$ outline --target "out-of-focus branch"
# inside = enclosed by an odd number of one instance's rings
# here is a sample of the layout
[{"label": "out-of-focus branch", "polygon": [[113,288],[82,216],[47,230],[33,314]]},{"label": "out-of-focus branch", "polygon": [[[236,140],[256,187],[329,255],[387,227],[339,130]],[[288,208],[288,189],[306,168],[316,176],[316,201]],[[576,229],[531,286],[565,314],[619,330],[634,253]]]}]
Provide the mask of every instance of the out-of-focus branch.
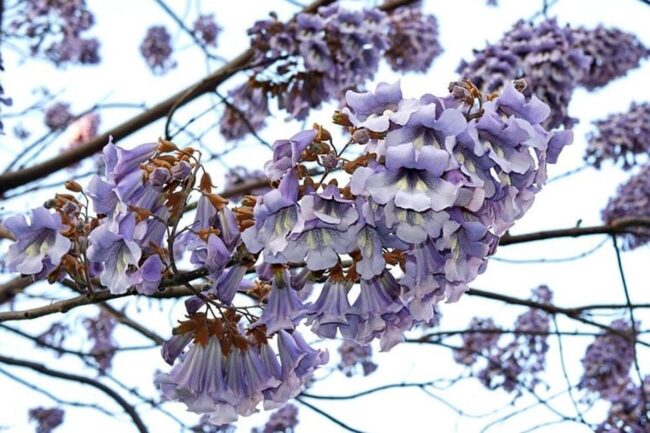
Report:
[{"label": "out-of-focus branch", "polygon": [[535,232],[519,235],[505,235],[501,238],[500,245],[510,245],[536,241],[569,237],[578,237],[594,235],[627,233],[631,229],[641,227],[650,228],[650,218],[638,218],[624,218],[618,219],[606,225],[583,227],[576,227],[561,229]]},{"label": "out-of-focus branch", "polygon": [[342,421],[321,409],[310,403],[305,401],[299,397],[296,397],[295,400],[306,407],[314,411],[349,432],[354,433],[364,433],[363,431],[359,430],[348,425]]},{"label": "out-of-focus branch", "polygon": [[[110,135],[115,140],[119,140],[166,116],[173,108],[182,106],[207,93],[212,91],[219,85],[238,72],[249,68],[254,56],[253,50],[249,48],[234,59],[198,82],[184,89],[155,105],[151,108],[87,142],[46,161],[27,168],[0,175],[0,194],[33,181],[47,176],[70,165],[74,164],[98,152],[107,142]],[[393,0],[382,5],[380,9],[387,11],[415,2],[415,0]],[[303,12],[312,13],[322,6],[332,3],[336,0],[316,0],[305,8]]]},{"label": "out-of-focus branch", "polygon": [[3,369],[0,369],[0,374],[2,374],[16,382],[21,384],[31,389],[32,390],[45,396],[52,400],[59,405],[94,409],[108,416],[113,417],[116,415],[97,404],[91,403],[86,403],[75,401],[69,401],[60,398],[50,392],[31,383]]},{"label": "out-of-focus branch", "polygon": [[48,376],[91,386],[101,391],[106,394],[122,407],[131,418],[140,433],[148,433],[148,430],[134,407],[130,404],[120,395],[112,389],[99,381],[83,376],[56,370],[51,369],[42,364],[30,361],[0,355],[0,363],[15,366],[27,368]]},{"label": "out-of-focus branch", "polygon": [[141,334],[155,343],[159,345],[163,343],[165,339],[153,331],[144,326],[138,322],[130,318],[124,313],[114,308],[107,303],[101,303],[100,307],[109,313],[116,321],[129,327]]},{"label": "out-of-focus branch", "polygon": [[31,277],[17,277],[6,282],[0,285],[0,305],[14,298],[17,294],[21,292],[33,282]]}]

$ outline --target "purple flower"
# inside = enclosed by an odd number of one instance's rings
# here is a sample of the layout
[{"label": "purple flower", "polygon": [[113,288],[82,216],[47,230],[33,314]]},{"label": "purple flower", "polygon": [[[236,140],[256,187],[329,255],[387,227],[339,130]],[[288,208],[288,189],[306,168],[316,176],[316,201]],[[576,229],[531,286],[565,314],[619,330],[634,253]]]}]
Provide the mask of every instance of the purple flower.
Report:
[{"label": "purple flower", "polygon": [[64,417],[64,410],[57,408],[48,408],[38,407],[29,410],[29,419],[37,423],[36,433],[49,433],[51,432],[63,423]]},{"label": "purple flower", "polygon": [[248,340],[242,336],[237,346],[225,350],[219,339],[224,335],[209,335],[203,340],[192,343],[186,355],[177,359],[177,363],[169,373],[162,373],[157,376],[155,382],[163,394],[168,398],[181,401],[186,404],[189,410],[198,413],[207,414],[207,422],[217,425],[227,424],[236,421],[239,415],[247,416],[255,412],[259,402],[264,401],[265,408],[279,407],[298,394],[302,386],[311,376],[314,370],[328,361],[328,354],[310,347],[297,332],[289,333],[281,329],[277,335],[278,356],[267,342],[259,344]]},{"label": "purple flower", "polygon": [[634,360],[634,347],[626,335],[632,336],[632,330],[629,322],[621,318],[612,322],[610,327],[624,334],[618,335],[608,332],[600,335],[588,346],[584,356],[581,360],[584,372],[578,386],[587,390],[598,393],[604,398],[610,399],[615,398],[621,388],[630,380],[629,373]]},{"label": "purple flower", "polygon": [[348,377],[355,375],[358,371],[360,366],[363,376],[367,376],[373,373],[379,366],[372,361],[372,349],[370,345],[360,345],[352,341],[344,340],[338,349],[341,359],[337,367]]},{"label": "purple flower", "polygon": [[498,90],[514,79],[524,78],[528,84],[526,95],[535,94],[551,108],[551,115],[543,124],[548,128],[563,125],[568,128],[576,121],[568,116],[568,107],[572,94],[588,67],[589,61],[582,50],[574,45],[572,30],[567,27],[560,27],[555,19],[548,19],[537,24],[528,23],[522,20],[516,23],[503,37],[499,42],[484,49],[475,51],[473,60],[469,62],[463,61],[457,70],[463,78],[471,80],[478,88],[487,93]]},{"label": "purple flower", "polygon": [[295,428],[298,423],[298,411],[297,407],[291,404],[286,404],[272,413],[263,428],[254,428],[251,433],[283,433],[294,432]]},{"label": "purple flower", "polygon": [[[607,206],[602,210],[601,215],[604,222],[610,224],[621,218],[650,218],[650,163],[646,163],[637,174],[633,176],[623,184],[618,187],[616,195],[609,200]],[[627,228],[625,234],[620,235],[623,241],[623,248],[627,250],[632,250],[646,244],[650,241],[650,230],[648,227],[638,226]]]},{"label": "purple flower", "polygon": [[32,210],[29,224],[23,215],[15,215],[4,220],[3,226],[14,235],[17,241],[10,246],[4,260],[8,270],[25,274],[36,275],[38,279],[45,277],[58,266],[62,258],[69,250],[71,246],[71,241],[58,232],[62,227],[61,218],[58,213],[51,213],[46,209],[41,207]]},{"label": "purple flower", "polygon": [[255,253],[263,250],[267,261],[285,250],[288,244],[288,237],[298,220],[298,180],[292,169],[282,179],[278,188],[270,191],[258,198],[254,213],[255,219],[255,225],[245,230],[242,234],[242,239],[250,252]]},{"label": "purple flower", "polygon": [[164,269],[164,264],[158,254],[147,257],[138,270],[131,275],[131,284],[135,286],[136,290],[140,293],[148,295],[155,293],[159,286],[162,278],[162,273]]},{"label": "purple flower", "polygon": [[309,323],[313,323],[312,330],[315,334],[323,338],[335,338],[339,326],[348,325],[346,315],[350,313],[351,307],[348,298],[348,293],[353,283],[340,278],[330,278],[323,287],[319,297],[315,303],[308,305]]},{"label": "purple flower", "polygon": [[341,198],[340,190],[336,186],[328,185],[323,192],[304,195],[300,201],[301,215],[306,222],[317,220],[328,227],[333,226],[338,230],[343,231],[347,229],[358,220],[359,215],[352,201]]},{"label": "purple flower", "polygon": [[426,72],[434,61],[443,51],[438,40],[438,24],[434,15],[423,15],[421,8],[417,5],[413,7],[399,7],[389,15],[389,29],[388,37],[390,46],[384,55],[394,71],[413,71]]},{"label": "purple flower", "polygon": [[149,28],[140,46],[140,52],[150,68],[156,74],[164,74],[176,66],[176,62],[171,58],[173,51],[171,44],[171,35],[165,27],[161,25],[157,25]]},{"label": "purple flower", "polygon": [[501,329],[497,327],[492,318],[482,319],[474,316],[471,321],[466,332],[462,336],[462,347],[458,350],[454,350],[454,358],[458,363],[469,366],[473,365],[479,359],[477,355],[493,353],[498,347],[498,343],[501,336]]},{"label": "purple flower", "polygon": [[623,169],[627,170],[649,160],[647,157],[650,152],[650,103],[637,104],[633,102],[628,111],[609,115],[606,119],[595,121],[595,130],[587,135],[588,145],[584,159],[599,169],[603,161],[610,160],[614,163],[622,163]]},{"label": "purple flower", "polygon": [[52,130],[56,130],[63,129],[75,118],[70,111],[70,106],[68,103],[58,102],[49,107],[46,111],[44,121],[45,125]]},{"label": "purple flower", "polygon": [[625,32],[616,28],[606,28],[600,25],[593,29],[577,28],[572,33],[574,39],[573,46],[583,51],[589,61],[589,66],[580,80],[580,84],[590,90],[595,90],[607,84],[615,79],[626,75],[628,71],[638,67],[642,59],[647,58],[650,54],[650,50],[644,46],[634,34]]},{"label": "purple flower", "polygon": [[112,362],[117,346],[113,336],[113,332],[116,326],[114,318],[106,310],[101,309],[99,315],[95,318],[88,318],[84,320],[84,325],[88,334],[88,338],[94,343],[90,352],[97,363],[98,369],[100,374],[104,374],[112,368]]},{"label": "purple flower", "polygon": [[361,93],[352,91],[347,91],[345,96],[347,107],[343,107],[343,112],[347,114],[351,122],[358,128],[365,128],[372,131],[379,132],[384,132],[388,130],[391,122],[401,126],[407,122],[410,116],[417,108],[417,101],[413,100],[403,100],[399,80],[392,84],[384,83],[378,84],[374,93],[370,92],[365,92]]},{"label": "purple flower", "polygon": [[193,24],[193,31],[202,42],[207,45],[216,46],[217,44],[217,38],[222,29],[217,23],[213,14],[207,14],[203,15],[200,15]]},{"label": "purple flower", "polygon": [[89,246],[87,252],[88,259],[92,262],[102,265],[99,281],[113,293],[124,293],[132,284],[132,278],[128,271],[130,266],[137,266],[141,256],[141,249],[136,241],[137,237],[135,217],[132,213],[106,222],[93,230],[89,236]]},{"label": "purple flower", "polygon": [[306,314],[307,310],[298,297],[295,289],[290,286],[290,273],[286,270],[275,272],[271,291],[269,295],[267,303],[259,320],[250,326],[266,325],[266,335],[270,335],[282,329],[292,330]]},{"label": "purple flower", "polygon": [[251,86],[249,83],[245,83],[230,91],[231,106],[227,106],[224,110],[220,123],[220,131],[224,138],[231,140],[239,139],[252,132],[256,132],[264,128],[266,124],[266,119],[270,114],[267,96],[263,89]]},{"label": "purple flower", "polygon": [[312,143],[316,136],[316,130],[306,130],[294,135],[291,139],[285,140],[277,140],[273,145],[273,159],[265,164],[265,172],[270,180],[279,180],[290,169],[295,168],[304,150]]}]

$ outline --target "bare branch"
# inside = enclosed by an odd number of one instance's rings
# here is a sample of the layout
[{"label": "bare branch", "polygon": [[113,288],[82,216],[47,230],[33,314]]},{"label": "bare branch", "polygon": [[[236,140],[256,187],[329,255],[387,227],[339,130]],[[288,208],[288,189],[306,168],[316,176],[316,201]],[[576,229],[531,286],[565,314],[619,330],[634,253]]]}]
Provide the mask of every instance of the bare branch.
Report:
[{"label": "bare branch", "polygon": [[0,363],[27,368],[48,376],[75,382],[85,384],[93,387],[101,391],[106,394],[118,403],[132,419],[137,428],[140,433],[148,433],[147,429],[134,407],[125,400],[125,399],[112,389],[99,381],[83,376],[74,374],[51,369],[42,364],[37,363],[30,361],[0,355]]}]

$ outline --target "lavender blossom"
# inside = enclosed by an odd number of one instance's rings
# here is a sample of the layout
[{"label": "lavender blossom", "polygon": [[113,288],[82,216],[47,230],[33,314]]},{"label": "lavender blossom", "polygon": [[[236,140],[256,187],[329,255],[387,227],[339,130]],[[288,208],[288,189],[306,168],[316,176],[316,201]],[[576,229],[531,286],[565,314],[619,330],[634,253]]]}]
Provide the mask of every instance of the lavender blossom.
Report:
[{"label": "lavender blossom", "polygon": [[31,54],[36,55],[43,54],[52,61],[55,65],[60,66],[70,63],[87,64],[96,64],[100,62],[99,51],[100,44],[97,39],[84,37],[84,33],[90,29],[95,23],[94,15],[88,8],[85,0],[69,1],[58,0],[52,1],[30,0],[21,3],[15,17],[10,23],[12,34],[24,38],[29,42]]},{"label": "lavender blossom", "polygon": [[618,78],[626,75],[629,71],[638,67],[641,61],[650,55],[650,50],[643,45],[635,35],[616,28],[607,28],[600,25],[593,29],[579,28],[572,31],[574,40],[573,45],[581,50],[589,60],[589,66],[580,80],[580,84],[590,90],[599,88]]},{"label": "lavender blossom", "polygon": [[113,332],[116,326],[116,322],[112,316],[106,310],[101,309],[99,315],[95,318],[88,318],[84,320],[84,325],[87,331],[89,340],[94,343],[90,352],[97,364],[98,368],[100,374],[106,374],[111,368],[113,359],[117,345],[113,337]]},{"label": "lavender blossom", "polygon": [[45,277],[57,267],[65,254],[69,251],[71,244],[70,240],[61,234],[62,224],[60,214],[52,213],[43,207],[32,210],[29,224],[23,215],[12,216],[4,220],[3,226],[13,234],[18,240],[10,246],[4,260],[8,270],[30,275],[35,275],[37,279]]},{"label": "lavender blossom", "polygon": [[567,109],[573,92],[588,67],[589,61],[582,50],[574,45],[573,35],[570,28],[561,28],[554,19],[549,19],[535,25],[522,21],[517,22],[512,29],[508,31],[498,43],[489,46],[484,50],[475,52],[473,60],[469,62],[463,61],[457,70],[463,78],[469,79],[482,90],[488,93],[497,90],[510,81],[520,78],[525,78],[528,84],[527,95],[534,94],[551,107],[551,116],[546,120],[544,125],[549,128],[563,125],[568,128],[572,126],[576,119],[569,118]]},{"label": "lavender blossom", "polygon": [[29,410],[29,419],[37,423],[36,429],[36,433],[49,433],[51,432],[63,423],[64,417],[64,410],[57,408],[48,408],[38,407]]},{"label": "lavender blossom", "polygon": [[44,124],[52,130],[64,129],[74,118],[70,111],[70,105],[62,102],[58,102],[47,108],[45,115]]},{"label": "lavender blossom", "polygon": [[217,46],[217,38],[222,29],[217,23],[212,13],[199,16],[193,25],[193,31],[202,42],[207,45],[213,46]]},{"label": "lavender blossom", "polygon": [[367,376],[373,373],[378,367],[378,365],[372,361],[372,349],[370,345],[360,345],[352,341],[344,340],[338,349],[340,356],[340,361],[337,367],[340,370],[349,378],[359,372],[359,366],[363,376]]},{"label": "lavender blossom", "polygon": [[230,91],[230,105],[227,105],[220,121],[220,131],[225,138],[229,140],[239,139],[252,132],[256,132],[264,128],[266,124],[266,119],[270,114],[268,102],[268,97],[263,89],[251,86],[250,83],[245,83]]},{"label": "lavender blossom", "polygon": [[154,74],[162,75],[175,67],[176,63],[172,58],[173,49],[171,45],[171,35],[167,29],[161,25],[157,25],[149,28],[140,46],[140,52],[143,57]]},{"label": "lavender blossom", "polygon": [[251,433],[295,433],[295,428],[299,421],[297,415],[298,415],[298,411],[297,407],[291,404],[286,404],[272,413],[263,428],[253,428]]},{"label": "lavender blossom", "polygon": [[[604,222],[610,224],[621,218],[650,218],[650,163],[646,163],[637,174],[632,176],[628,181],[618,187],[616,195],[609,200],[606,207],[602,210],[601,215]],[[628,227],[624,234],[619,235],[623,242],[623,248],[626,250],[632,250],[646,244],[650,241],[650,229],[642,226]]]},{"label": "lavender blossom", "polygon": [[482,318],[473,317],[466,332],[462,336],[462,345],[461,349],[454,351],[454,359],[461,364],[470,366],[476,363],[479,359],[479,355],[483,355],[492,353],[497,349],[499,340],[501,336],[501,331],[491,318],[481,319]]},{"label": "lavender blossom", "polygon": [[611,114],[606,119],[594,121],[596,130],[587,135],[588,145],[584,159],[598,169],[604,161],[609,160],[614,163],[621,163],[624,170],[628,170],[642,162],[648,161],[647,156],[650,152],[650,103],[637,104],[633,102],[628,111],[624,113]]},{"label": "lavender blossom", "polygon": [[239,415],[249,415],[253,413],[260,402],[264,401],[265,407],[278,407],[299,393],[302,385],[310,378],[313,370],[327,361],[327,353],[312,349],[295,330],[292,334],[282,330],[277,335],[279,357],[266,342],[258,343],[245,339],[242,335],[236,347],[225,348],[221,342],[226,336],[212,333],[216,328],[209,326],[208,335],[197,340],[192,344],[185,357],[168,373],[159,374],[156,383],[164,395],[170,399],[183,401],[192,412],[208,414],[208,422],[217,425],[227,424],[236,421]]},{"label": "lavender blossom", "polygon": [[650,410],[647,397],[650,393],[650,377],[645,376],[641,385],[636,384],[632,382],[628,382],[624,388],[619,390],[612,396],[611,403],[606,419],[594,429],[595,433],[646,433],[648,430],[648,413]]},{"label": "lavender blossom", "polygon": [[[619,391],[630,379],[629,373],[634,359],[634,348],[632,343],[624,336],[607,332],[596,337],[593,343],[588,346],[582,361],[584,372],[578,387],[600,394],[603,398],[610,399],[615,398]],[[631,327],[629,322],[621,318],[612,322],[610,327],[625,335],[631,335]]]},{"label": "lavender blossom", "polygon": [[399,7],[389,15],[389,29],[388,37],[390,46],[384,55],[394,71],[413,71],[426,72],[430,67],[434,59],[440,55],[443,51],[438,40],[438,24],[435,16],[422,14],[421,6],[417,5],[413,7]]}]

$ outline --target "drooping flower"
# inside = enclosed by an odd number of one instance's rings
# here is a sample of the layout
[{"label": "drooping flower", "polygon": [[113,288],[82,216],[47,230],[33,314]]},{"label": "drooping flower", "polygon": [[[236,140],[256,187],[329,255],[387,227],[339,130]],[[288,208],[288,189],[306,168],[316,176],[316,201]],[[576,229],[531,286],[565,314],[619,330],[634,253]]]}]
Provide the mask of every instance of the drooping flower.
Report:
[{"label": "drooping flower", "polygon": [[45,208],[41,207],[32,210],[29,224],[23,215],[18,215],[9,217],[3,221],[2,225],[14,235],[17,241],[10,246],[4,260],[7,267],[10,271],[33,275],[39,278],[45,277],[59,265],[63,256],[68,252],[71,246],[70,240],[61,234],[62,224],[60,214],[52,213]]},{"label": "drooping flower", "polygon": [[277,335],[277,354],[266,339],[259,334],[253,338],[245,337],[237,331],[227,328],[222,320],[206,320],[203,315],[197,315],[180,324],[179,333],[191,333],[193,340],[185,357],[178,358],[170,373],[160,373],[156,379],[156,384],[167,398],[183,401],[190,411],[208,415],[207,421],[218,426],[236,421],[239,415],[249,415],[257,411],[257,406],[263,401],[266,408],[279,407],[298,394],[302,386],[311,376],[315,368],[327,362],[327,353],[311,348],[295,330],[292,334],[281,329]]}]

